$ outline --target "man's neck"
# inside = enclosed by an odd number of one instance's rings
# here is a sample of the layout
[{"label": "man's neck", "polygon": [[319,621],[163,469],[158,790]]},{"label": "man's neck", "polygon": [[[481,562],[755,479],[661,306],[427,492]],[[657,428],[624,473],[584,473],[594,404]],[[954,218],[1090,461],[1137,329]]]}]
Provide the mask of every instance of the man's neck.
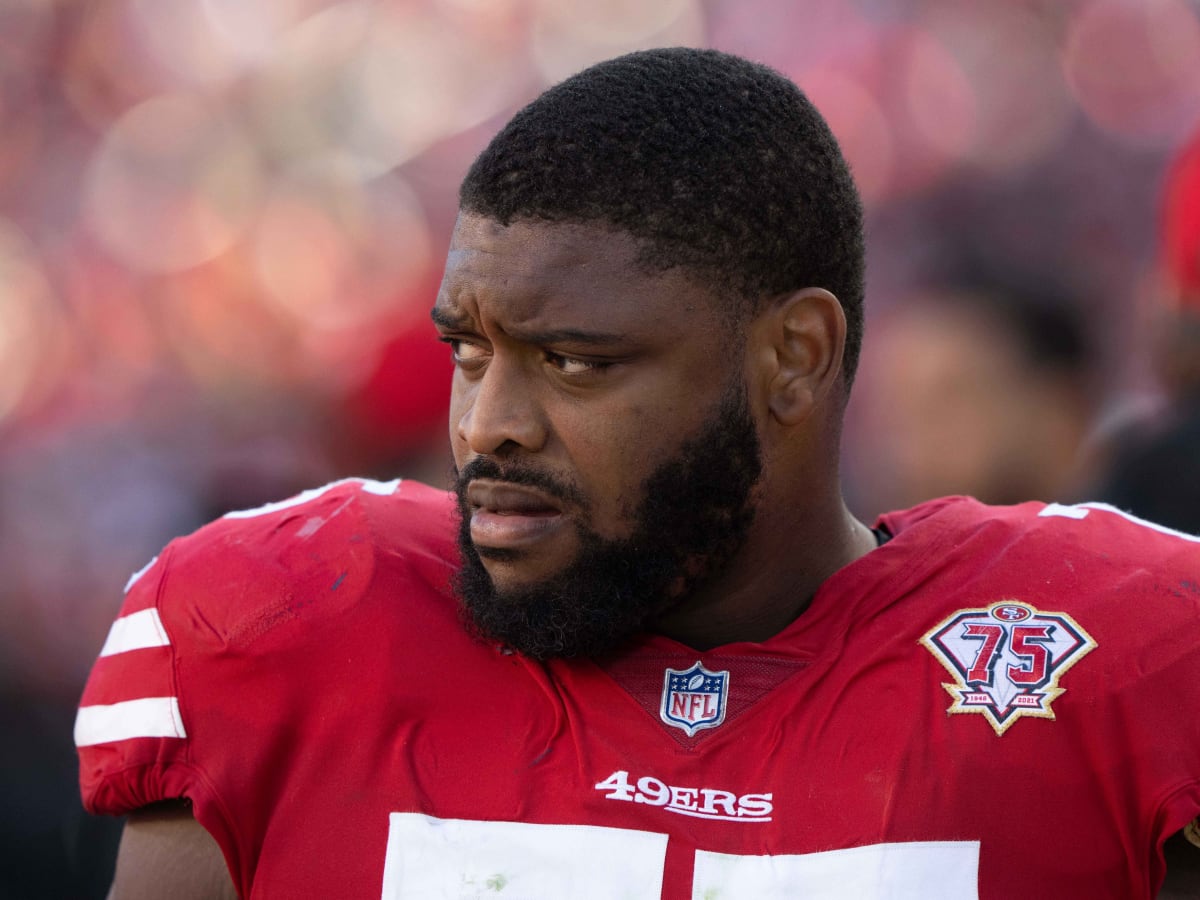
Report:
[{"label": "man's neck", "polygon": [[806,518],[807,522],[821,521],[824,527],[805,529],[792,512],[784,522],[763,518],[756,522],[751,540],[724,574],[658,618],[652,629],[699,651],[739,641],[762,642],[779,633],[807,609],[820,586],[830,575],[874,549],[879,542],[871,529],[853,517],[839,499],[831,516]]}]

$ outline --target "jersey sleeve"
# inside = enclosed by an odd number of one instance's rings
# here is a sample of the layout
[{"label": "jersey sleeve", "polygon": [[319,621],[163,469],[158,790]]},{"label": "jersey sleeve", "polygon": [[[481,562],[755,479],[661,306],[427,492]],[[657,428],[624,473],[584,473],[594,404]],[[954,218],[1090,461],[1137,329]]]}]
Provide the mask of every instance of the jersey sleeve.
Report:
[{"label": "jersey sleeve", "polygon": [[191,795],[195,787],[195,773],[188,764],[188,731],[181,716],[175,666],[175,648],[157,607],[173,551],[169,548],[130,580],[120,612],[113,624],[86,685],[76,719],[74,737],[79,752],[81,793],[85,808],[95,814],[123,814],[159,801]]},{"label": "jersey sleeve", "polygon": [[457,622],[456,609],[443,588],[452,570],[453,510],[451,495],[412,483],[348,479],[255,509],[230,513],[172,544],[133,580],[83,693],[75,729],[83,804],[94,814],[123,814],[169,798],[188,798],[194,818],[213,835],[241,892],[250,894],[263,850],[297,785],[339,778],[336,758],[365,711],[377,708],[392,677],[378,674],[386,660],[415,658],[410,645],[426,620]]},{"label": "jersey sleeve", "polygon": [[268,807],[284,748],[298,735],[328,719],[330,711],[316,702],[316,684],[343,677],[332,661],[352,659],[374,627],[370,616],[393,608],[369,592],[378,554],[400,558],[416,580],[444,581],[449,568],[446,544],[452,534],[450,496],[411,482],[345,479],[257,509],[234,512],[171,544],[127,585],[124,601],[86,684],[75,725],[83,803],[94,814],[123,814],[166,799],[189,798],[197,817],[238,830],[268,815],[247,813],[247,796]]},{"label": "jersey sleeve", "polygon": [[[964,573],[955,591],[988,599],[1013,598],[1062,615],[1064,624],[1079,626],[1092,644],[1092,650],[1074,659],[1064,688],[1058,686],[1059,667],[1044,690],[1066,693],[1054,716],[1077,733],[1096,762],[1088,769],[1099,791],[1111,796],[1116,817],[1139,822],[1136,840],[1152,840],[1156,846],[1200,816],[1200,680],[1194,677],[1200,669],[1200,538],[1147,521],[1103,503],[1057,504],[1028,503],[1009,507],[986,507],[971,499],[947,498],[882,518],[893,534],[941,527],[953,530],[959,545],[956,568]],[[1026,643],[1018,670],[1040,658]]]},{"label": "jersey sleeve", "polygon": [[1115,732],[1109,736],[1112,744],[1127,740],[1129,758],[1136,761],[1134,776],[1144,781],[1139,790],[1156,808],[1162,837],[1190,827],[1192,835],[1200,812],[1200,681],[1193,676],[1200,667],[1200,538],[1133,516],[1105,503],[1085,503],[1072,506],[1049,504],[1038,513],[1039,520],[1062,523],[1061,534],[1074,534],[1093,551],[1088,555],[1074,554],[1085,571],[1080,583],[1101,599],[1088,612],[1105,631],[1096,655],[1104,662],[1096,677],[1107,688],[1111,702],[1107,717],[1123,726],[1124,736]]},{"label": "jersey sleeve", "polygon": [[369,567],[369,542],[353,540],[362,519],[358,501],[364,493],[389,497],[398,484],[348,479],[252,510],[233,512],[174,542],[127,584],[124,601],[85,686],[74,730],[81,765],[81,791],[85,809],[98,814],[123,814],[165,799],[190,798],[197,812],[212,808],[212,783],[224,785],[226,770],[246,765],[245,717],[258,712],[269,721],[272,699],[263,697],[262,675],[269,667],[259,636],[298,617],[297,608],[312,612],[335,606],[351,592],[324,590],[333,584],[362,582]]}]

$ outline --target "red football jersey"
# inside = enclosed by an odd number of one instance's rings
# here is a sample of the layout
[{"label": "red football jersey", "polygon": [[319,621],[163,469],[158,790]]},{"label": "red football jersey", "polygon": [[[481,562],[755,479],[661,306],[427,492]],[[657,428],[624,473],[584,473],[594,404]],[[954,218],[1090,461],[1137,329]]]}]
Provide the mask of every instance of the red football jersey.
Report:
[{"label": "red football jersey", "polygon": [[251,898],[341,897],[702,898],[1133,898],[1153,896],[1163,875],[1160,844],[1200,811],[1200,540],[1143,523],[1099,505],[990,508],[968,499],[946,499],[882,519],[894,538],[828,579],[803,615],[773,639],[700,651],[651,635],[612,659],[537,663],[466,635],[447,585],[456,560],[453,501],[421,484],[349,480],[258,510],[230,515],[172,544],[134,580],[85,691],[76,730],[85,803],[92,812],[123,813],[165,798],[185,797],[222,848],[238,891]]}]

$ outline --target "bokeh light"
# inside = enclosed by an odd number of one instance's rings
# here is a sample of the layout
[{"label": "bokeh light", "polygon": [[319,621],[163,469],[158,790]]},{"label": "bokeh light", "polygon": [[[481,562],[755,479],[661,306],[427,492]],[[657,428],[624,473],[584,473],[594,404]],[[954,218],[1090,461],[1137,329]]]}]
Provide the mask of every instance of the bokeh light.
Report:
[{"label": "bokeh light", "polygon": [[652,46],[695,46],[703,44],[705,35],[703,10],[695,0],[666,0],[660,3],[645,3],[638,0],[539,0],[535,5],[531,48],[534,59],[545,83],[553,83],[601,59]]},{"label": "bokeh light", "polygon": [[948,160],[956,160],[964,156],[975,137],[977,101],[962,69],[947,48],[930,32],[916,30],[900,38],[899,59],[903,68],[904,106],[910,118],[912,133],[928,147],[933,155],[938,155]]},{"label": "bokeh light", "polygon": [[132,24],[130,8],[124,0],[95,0],[86,4],[80,4],[76,15],[69,18],[64,33],[65,51],[61,62],[62,70],[61,89],[81,120],[98,133],[103,133],[115,119],[138,103],[174,89],[174,77],[158,63],[153,54],[139,39],[138,29]]},{"label": "bokeh light", "polygon": [[58,369],[64,362],[65,343],[69,333],[35,248],[14,223],[0,218],[0,423],[23,403],[32,403],[52,387]]},{"label": "bokeh light", "polygon": [[1062,59],[1066,80],[1083,111],[1100,127],[1134,144],[1162,145],[1175,143],[1191,130],[1200,114],[1200,24],[1195,7],[1181,0],[1094,0],[1081,7],[1070,25]]},{"label": "bokeh light", "polygon": [[969,8],[959,5],[946,5],[930,16],[929,29],[952,55],[971,96],[972,140],[962,150],[967,163],[999,174],[1032,164],[1059,146],[1073,117],[1069,95],[1059,75],[1054,37],[1032,9],[1018,4],[988,4]]},{"label": "bokeh light", "polygon": [[220,109],[193,95],[168,95],[143,102],[123,116],[109,129],[89,169],[85,209],[90,229],[114,255],[133,268],[151,273],[184,269],[208,260],[230,247],[254,213],[261,178],[255,145]]},{"label": "bokeh light", "polygon": [[263,142],[279,159],[304,160],[332,156],[351,161],[367,176],[381,174],[423,152],[436,142],[496,114],[517,95],[519,68],[499,44],[478,33],[469,41],[449,29],[445,23],[405,8],[361,2],[339,4],[308,18],[287,33],[254,80],[253,106]]},{"label": "bokeh light", "polygon": [[182,86],[194,86],[229,80],[236,77],[253,57],[239,52],[240,47],[227,41],[228,32],[214,29],[214,20],[204,5],[196,0],[176,0],[170,3],[162,3],[155,0],[129,0],[128,12],[131,28],[135,29],[139,42],[158,65]]},{"label": "bokeh light", "polygon": [[399,176],[381,177],[361,183],[348,172],[325,171],[280,181],[267,199],[254,237],[256,270],[264,299],[296,319],[301,327],[323,330],[362,326],[374,318],[392,314],[395,300],[407,283],[423,281],[433,262],[432,240],[416,195]]},{"label": "bokeh light", "polygon": [[803,85],[808,70],[839,64],[872,52],[881,30],[889,26],[856,0],[826,0],[820,3],[782,3],[777,0],[744,0],[714,4],[706,9],[711,34],[717,37],[716,43],[722,48],[770,65],[789,75]]},{"label": "bokeh light", "polygon": [[310,0],[260,0],[254,3],[247,3],[242,0],[199,0],[199,4],[213,37],[220,40],[227,51],[246,63],[262,62],[276,48],[283,35],[322,5]]},{"label": "bokeh light", "polygon": [[43,111],[36,102],[36,85],[32,78],[21,73],[12,73],[0,80],[0,131],[5,137],[0,143],[0,192],[27,173],[43,143],[44,138]]}]

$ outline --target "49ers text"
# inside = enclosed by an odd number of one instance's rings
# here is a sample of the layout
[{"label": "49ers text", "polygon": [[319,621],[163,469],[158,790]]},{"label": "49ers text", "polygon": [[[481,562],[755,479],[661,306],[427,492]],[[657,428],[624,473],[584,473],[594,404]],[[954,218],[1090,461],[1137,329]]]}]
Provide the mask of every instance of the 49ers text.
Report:
[{"label": "49ers text", "polygon": [[674,813],[700,818],[744,822],[770,822],[773,809],[773,793],[750,793],[739,795],[730,791],[705,787],[685,787],[670,785],[652,776],[643,776],[632,782],[628,771],[618,770],[594,786],[597,790],[605,792],[606,799],[645,804],[661,808]]}]

